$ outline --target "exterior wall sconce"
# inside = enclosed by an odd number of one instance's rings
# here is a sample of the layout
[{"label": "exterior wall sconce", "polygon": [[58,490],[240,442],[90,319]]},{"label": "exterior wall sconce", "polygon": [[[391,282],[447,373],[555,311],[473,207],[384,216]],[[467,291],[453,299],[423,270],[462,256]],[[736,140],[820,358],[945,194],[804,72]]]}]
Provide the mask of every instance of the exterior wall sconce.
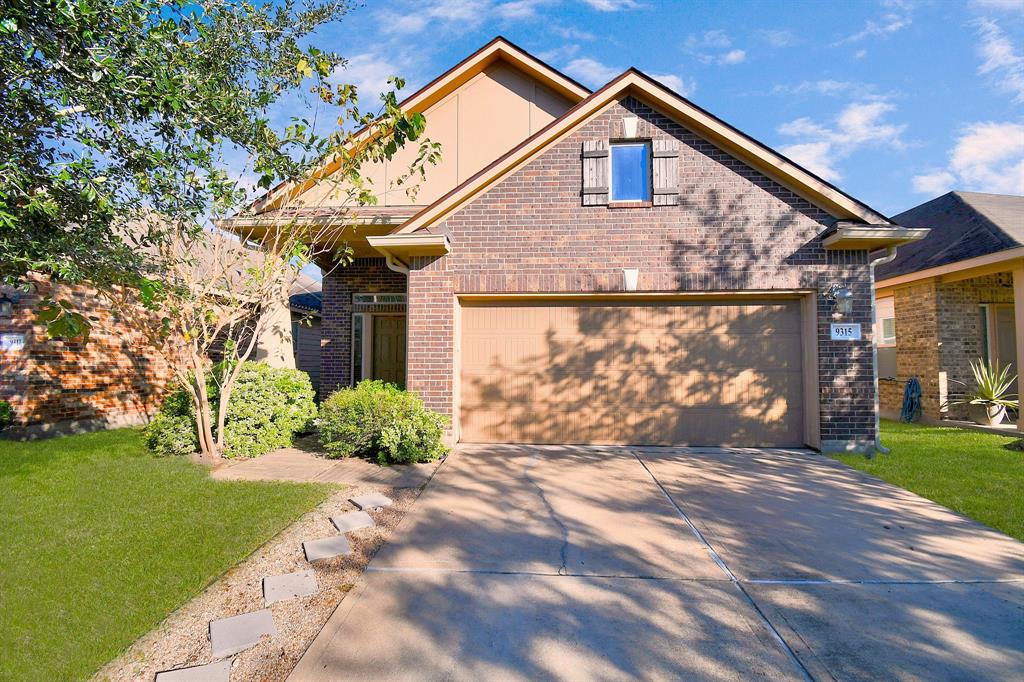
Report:
[{"label": "exterior wall sconce", "polygon": [[9,319],[13,317],[13,308],[20,298],[17,294],[0,293],[0,319]]},{"label": "exterior wall sconce", "polygon": [[623,269],[624,287],[624,291],[637,291],[639,270],[637,269]]},{"label": "exterior wall sconce", "polygon": [[833,304],[834,316],[840,319],[852,313],[854,294],[848,286],[837,284],[832,284],[822,295]]}]

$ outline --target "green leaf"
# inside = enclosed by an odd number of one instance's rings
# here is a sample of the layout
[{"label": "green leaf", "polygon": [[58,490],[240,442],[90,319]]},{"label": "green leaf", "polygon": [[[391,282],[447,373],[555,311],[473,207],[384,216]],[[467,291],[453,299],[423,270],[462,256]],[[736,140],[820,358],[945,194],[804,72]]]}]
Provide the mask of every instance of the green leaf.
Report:
[{"label": "green leaf", "polygon": [[18,31],[18,25],[16,21],[12,18],[5,18],[0,20],[0,33],[12,34]]}]

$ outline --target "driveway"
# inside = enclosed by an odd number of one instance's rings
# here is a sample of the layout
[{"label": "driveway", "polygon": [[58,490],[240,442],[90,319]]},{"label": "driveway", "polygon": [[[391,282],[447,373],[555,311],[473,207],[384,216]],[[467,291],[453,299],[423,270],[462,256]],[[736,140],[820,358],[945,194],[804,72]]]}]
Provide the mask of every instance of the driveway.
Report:
[{"label": "driveway", "polygon": [[291,680],[444,679],[831,679],[1024,679],[1024,545],[926,500],[820,456],[801,451],[551,446],[461,446],[438,470],[388,544],[384,546],[296,667]]}]

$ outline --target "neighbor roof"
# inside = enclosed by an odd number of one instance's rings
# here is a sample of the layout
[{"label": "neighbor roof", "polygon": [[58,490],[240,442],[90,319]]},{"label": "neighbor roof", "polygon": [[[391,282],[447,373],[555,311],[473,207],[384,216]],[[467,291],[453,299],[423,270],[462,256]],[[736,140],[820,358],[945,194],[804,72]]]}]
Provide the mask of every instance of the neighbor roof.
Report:
[{"label": "neighbor roof", "polygon": [[877,268],[876,277],[881,280],[1024,246],[1024,197],[1019,196],[953,191],[894,216],[893,221],[908,227],[927,227],[932,229],[927,238],[919,242],[902,246],[894,262]]},{"label": "neighbor roof", "polygon": [[654,107],[776,181],[840,219],[850,219],[874,225],[887,226],[893,223],[885,216],[859,201],[767,146],[736,129],[635,68],[631,68],[582,101],[545,127],[423,210],[401,226],[397,233],[407,233],[424,229],[442,220],[491,186],[527,163],[552,144],[570,134],[614,102],[631,95]]}]

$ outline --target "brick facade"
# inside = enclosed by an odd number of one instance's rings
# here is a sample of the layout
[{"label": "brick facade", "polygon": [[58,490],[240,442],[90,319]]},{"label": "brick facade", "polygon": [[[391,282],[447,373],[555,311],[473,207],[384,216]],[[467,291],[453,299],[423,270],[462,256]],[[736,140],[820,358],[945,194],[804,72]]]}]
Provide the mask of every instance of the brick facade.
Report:
[{"label": "brick facade", "polygon": [[897,379],[880,381],[881,411],[887,416],[897,416],[901,408],[905,382],[911,377],[918,377],[922,387],[922,415],[926,420],[935,421],[943,417],[966,418],[965,406],[950,406],[948,412],[942,409],[943,393],[954,399],[966,390],[960,382],[970,384],[973,380],[969,364],[986,354],[979,307],[984,304],[1010,304],[1014,302],[1013,278],[1011,273],[1000,273],[954,282],[943,282],[933,279],[919,282],[894,290]]},{"label": "brick facade", "polygon": [[351,384],[352,318],[353,312],[374,312],[368,309],[354,310],[352,295],[358,293],[406,293],[406,276],[388,269],[383,258],[359,258],[347,265],[330,269],[322,280],[322,298],[320,396],[324,398],[337,389]]},{"label": "brick facade", "polygon": [[[20,351],[0,351],[0,399],[10,401],[15,411],[14,435],[41,435],[46,433],[130,425],[145,422],[158,406],[170,376],[168,367],[157,355],[138,350],[143,345],[135,332],[125,327],[96,293],[86,287],[54,285],[43,279],[34,279],[34,292],[20,297],[11,319],[0,319],[0,334],[24,334],[26,347]],[[35,324],[35,305],[45,295],[72,301],[76,309],[88,312],[93,326],[88,344],[47,338],[45,326]]]},{"label": "brick facade", "polygon": [[[453,410],[457,294],[472,293],[622,291],[622,268],[640,269],[639,290],[686,292],[776,289],[813,289],[820,292],[835,282],[850,286],[856,295],[853,314],[844,321],[861,323],[865,338],[859,342],[831,342],[829,303],[817,295],[821,440],[827,446],[855,442],[861,446],[874,439],[874,404],[870,312],[871,281],[866,252],[828,253],[819,236],[834,221],[828,214],[718,148],[630,97],[609,108],[431,229],[449,234],[453,251],[443,258],[416,257],[409,277],[408,383],[432,408],[450,415]],[[639,115],[642,135],[679,140],[680,205],[629,209],[581,205],[581,148],[584,141],[618,136],[624,115]],[[350,311],[332,305],[344,296],[327,294],[329,285],[350,292],[359,289],[360,270],[352,270],[349,283],[325,285],[325,334],[340,339],[350,332]],[[333,376],[342,383],[347,375],[343,369]]]}]

